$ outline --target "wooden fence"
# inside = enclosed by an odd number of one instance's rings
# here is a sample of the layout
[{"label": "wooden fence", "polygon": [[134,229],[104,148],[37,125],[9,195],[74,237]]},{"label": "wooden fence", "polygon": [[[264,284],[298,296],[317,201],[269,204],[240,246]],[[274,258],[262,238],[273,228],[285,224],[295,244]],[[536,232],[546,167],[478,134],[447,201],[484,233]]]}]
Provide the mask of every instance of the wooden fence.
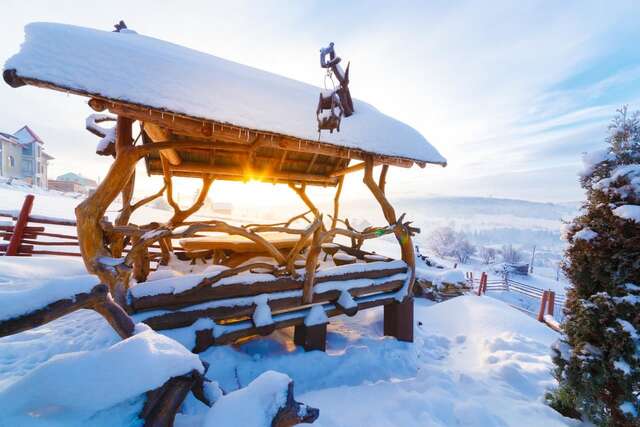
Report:
[{"label": "wooden fence", "polygon": [[[34,202],[35,196],[30,194],[26,196],[20,211],[0,211],[0,218],[10,218],[13,222],[3,221],[0,225],[0,240],[8,243],[0,243],[0,255],[14,256],[50,255],[80,257],[79,245],[75,220],[36,215],[31,214]],[[159,256],[160,252],[150,252],[150,257]],[[128,252],[131,246],[127,246],[123,252]],[[151,248],[159,248],[159,245],[152,245]]]},{"label": "wooden fence", "polygon": [[566,296],[557,294],[549,288],[547,290],[529,285],[512,279],[508,275],[502,278],[494,279],[489,280],[487,273],[482,273],[481,277],[477,278],[473,277],[472,273],[467,273],[467,280],[469,285],[477,295],[481,295],[487,292],[513,292],[527,297],[533,300],[541,301],[538,312],[532,311],[520,306],[510,304],[515,308],[537,318],[539,321],[544,322],[554,329],[558,330],[558,323],[553,319],[557,318],[562,319],[563,315],[563,309],[566,303]]}]

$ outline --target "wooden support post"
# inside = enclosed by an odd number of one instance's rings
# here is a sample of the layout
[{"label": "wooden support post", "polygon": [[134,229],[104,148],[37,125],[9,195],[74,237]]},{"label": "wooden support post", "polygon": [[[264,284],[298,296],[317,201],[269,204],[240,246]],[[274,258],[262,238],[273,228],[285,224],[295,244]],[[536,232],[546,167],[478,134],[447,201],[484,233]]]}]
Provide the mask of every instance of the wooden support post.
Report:
[{"label": "wooden support post", "polygon": [[538,322],[543,322],[545,313],[546,305],[548,302],[549,296],[549,292],[545,290],[543,293],[540,306],[539,311],[537,318]]},{"label": "wooden support post", "polygon": [[484,282],[485,273],[483,272],[480,277],[477,293],[478,297],[482,295],[483,286]]},{"label": "wooden support post", "polygon": [[[380,179],[377,184],[373,177],[373,171],[374,163],[373,158],[370,157],[365,160],[365,172],[363,181],[369,189],[380,205],[386,220],[390,225],[397,224],[397,219],[395,210],[388,200],[383,190],[386,180],[386,171],[380,175]],[[402,259],[409,266],[409,280],[407,292],[407,296],[411,296],[413,292],[413,287],[415,283],[416,270],[415,261],[415,254],[410,232],[407,227],[398,226],[393,230],[401,248]]]},{"label": "wooden support post", "polygon": [[384,306],[384,336],[392,336],[400,341],[413,342],[413,333],[414,303],[412,297],[407,297],[402,303],[394,302]]},{"label": "wooden support post", "polygon": [[482,285],[482,293],[485,294],[486,294],[487,288],[488,276],[486,272],[483,272],[481,279]]},{"label": "wooden support post", "polygon": [[135,170],[139,156],[134,149],[132,135],[132,120],[126,117],[118,116],[116,127],[116,157],[104,179],[95,191],[76,207],[77,228],[80,250],[86,267],[89,272],[98,276],[101,282],[107,284],[114,295],[118,281],[125,281],[121,285],[126,289],[128,285],[128,277],[122,277],[111,269],[100,268],[98,258],[104,256],[108,257],[112,254],[105,248],[105,234],[101,226],[101,222],[108,207],[127,184]]},{"label": "wooden support post", "polygon": [[550,290],[548,291],[549,295],[547,303],[547,314],[553,317],[554,316],[555,300],[555,292]]},{"label": "wooden support post", "polygon": [[339,201],[341,194],[344,180],[344,176],[341,176],[338,181],[338,182],[334,199],[334,210],[332,220],[331,228],[332,230],[336,228],[339,214]]},{"label": "wooden support post", "polygon": [[25,198],[22,207],[15,224],[11,238],[6,251],[5,256],[18,256],[22,239],[29,220],[29,216],[31,212],[35,195],[29,194]]},{"label": "wooden support post", "polygon": [[294,329],[294,343],[303,347],[307,351],[317,350],[324,351],[326,350],[326,341],[327,323],[309,326],[303,325],[296,325]]}]

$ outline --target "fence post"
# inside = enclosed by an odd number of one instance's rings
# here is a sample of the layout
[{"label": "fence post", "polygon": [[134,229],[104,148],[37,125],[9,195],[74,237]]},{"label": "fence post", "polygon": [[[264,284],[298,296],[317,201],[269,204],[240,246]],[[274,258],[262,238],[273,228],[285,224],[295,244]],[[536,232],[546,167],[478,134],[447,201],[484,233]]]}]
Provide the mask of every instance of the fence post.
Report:
[{"label": "fence post", "polygon": [[486,294],[487,290],[488,278],[488,274],[485,272],[484,271],[482,275],[483,281],[483,286],[482,290],[483,294]]},{"label": "fence post", "polygon": [[545,310],[549,296],[549,291],[544,290],[542,297],[539,311],[537,319],[540,323],[544,321]]},{"label": "fence post", "polygon": [[7,256],[14,256],[18,255],[25,229],[28,223],[33,204],[34,198],[34,194],[30,194],[25,197],[20,213],[17,218],[12,235],[5,254]]},{"label": "fence post", "polygon": [[551,315],[552,317],[554,316],[555,300],[555,292],[550,290],[548,291],[549,295],[547,305],[547,314]]},{"label": "fence post", "polygon": [[484,273],[482,273],[479,280],[478,290],[477,291],[477,295],[480,296],[482,295],[483,281]]}]

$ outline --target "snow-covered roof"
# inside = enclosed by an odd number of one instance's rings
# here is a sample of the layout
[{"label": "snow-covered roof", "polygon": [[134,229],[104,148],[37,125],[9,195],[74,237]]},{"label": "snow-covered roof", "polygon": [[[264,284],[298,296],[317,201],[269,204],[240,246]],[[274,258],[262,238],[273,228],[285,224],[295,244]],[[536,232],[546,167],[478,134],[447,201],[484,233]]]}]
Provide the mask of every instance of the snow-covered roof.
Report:
[{"label": "snow-covered roof", "polygon": [[[314,86],[157,39],[130,32],[111,32],[53,23],[32,23],[25,27],[26,38],[19,52],[6,62],[4,70],[14,70],[18,78],[38,80],[63,89],[168,111],[201,119],[212,120],[258,131],[271,132],[305,140],[318,141],[316,110],[320,89]],[[355,114],[343,120],[340,131],[332,134],[324,132],[320,135],[320,142],[385,156],[398,157],[429,163],[446,164],[446,159],[415,129],[382,113],[367,103],[354,99]]]}]

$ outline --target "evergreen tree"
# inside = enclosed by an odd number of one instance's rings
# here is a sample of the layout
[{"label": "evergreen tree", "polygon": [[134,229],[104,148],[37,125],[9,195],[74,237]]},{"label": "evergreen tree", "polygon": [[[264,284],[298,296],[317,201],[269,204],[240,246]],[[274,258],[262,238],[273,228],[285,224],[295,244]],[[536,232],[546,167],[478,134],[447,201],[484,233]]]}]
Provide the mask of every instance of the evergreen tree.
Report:
[{"label": "evergreen tree", "polygon": [[609,127],[608,146],[604,150],[585,156],[585,169],[581,177],[581,185],[586,191],[587,198],[579,215],[567,226],[566,235],[569,244],[563,269],[573,285],[568,293],[562,337],[553,345],[554,374],[560,385],[546,396],[552,406],[565,415],[584,418],[600,426],[640,426],[640,111],[630,115],[626,107],[620,109]]}]

